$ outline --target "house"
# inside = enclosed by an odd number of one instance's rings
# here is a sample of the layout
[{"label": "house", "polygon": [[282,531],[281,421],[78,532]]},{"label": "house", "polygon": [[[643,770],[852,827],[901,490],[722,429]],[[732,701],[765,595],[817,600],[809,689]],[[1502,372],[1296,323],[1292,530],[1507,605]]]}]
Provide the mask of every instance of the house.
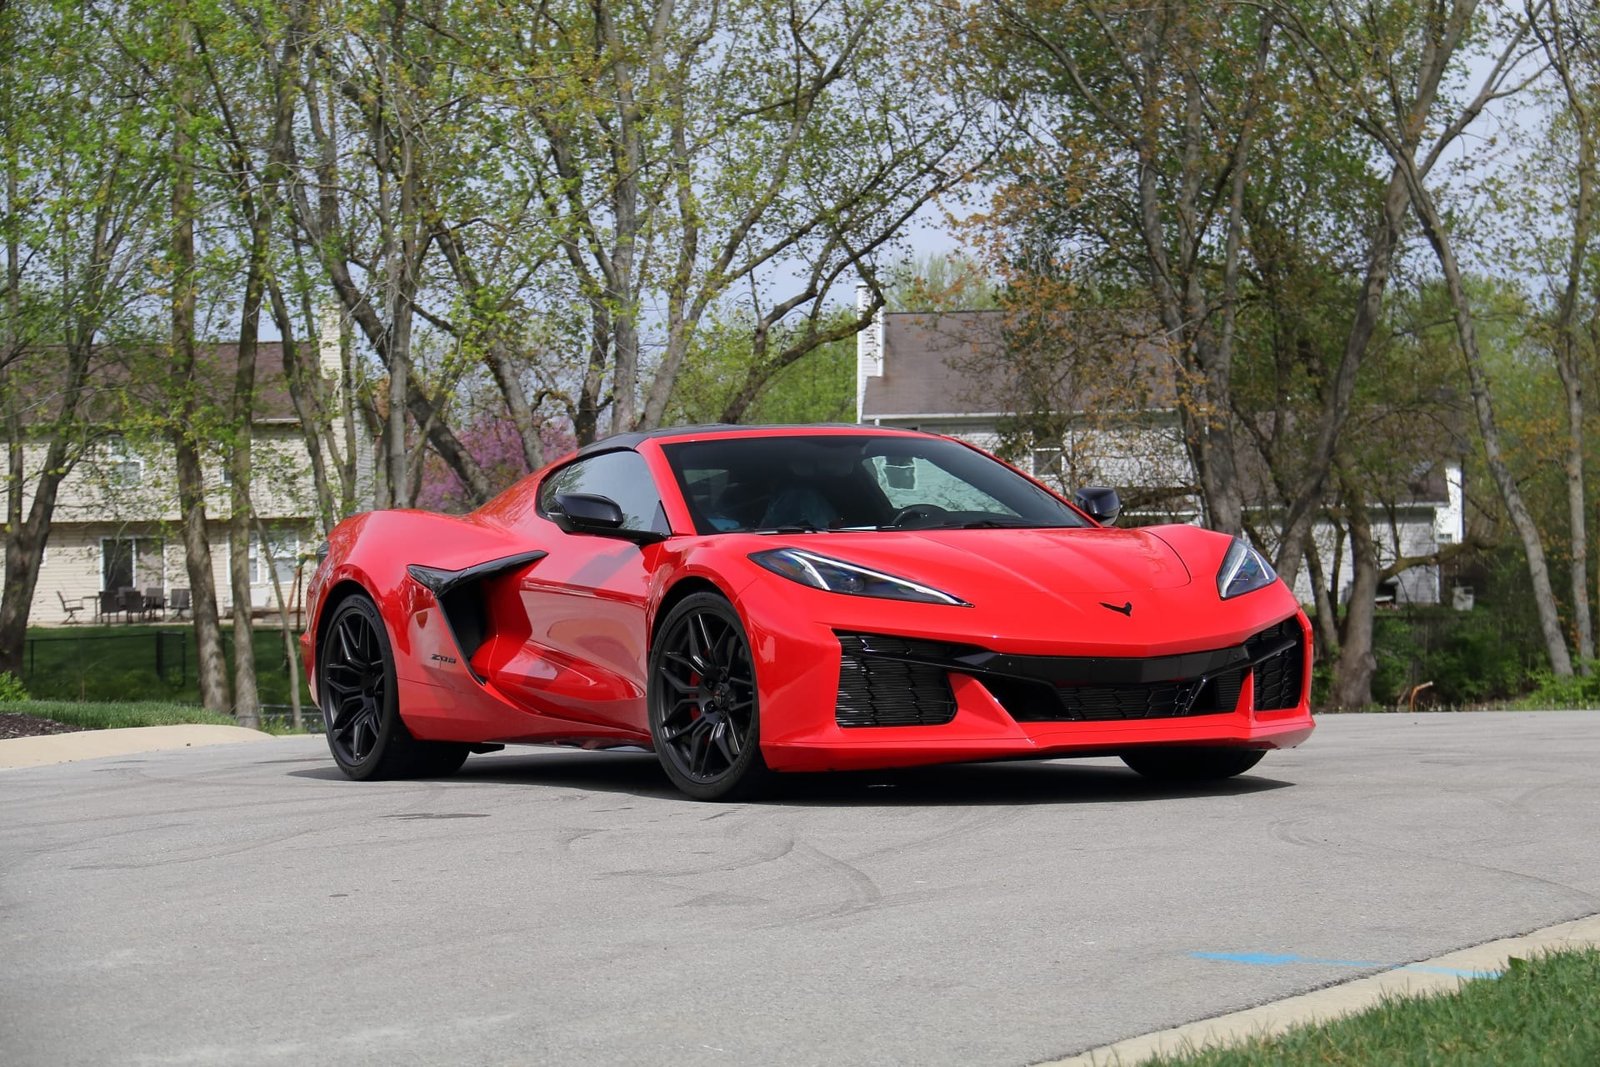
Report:
[{"label": "house", "polygon": [[[159,388],[144,398],[124,361],[112,352],[96,372],[94,388],[106,398],[89,397],[89,411],[120,410],[123,435],[101,434],[62,481],[31,607],[30,623],[44,625],[67,622],[67,607],[79,607],[74,621],[94,619],[102,602],[100,594],[125,588],[161,590],[170,607],[174,591],[189,587],[183,547],[173,450],[150,417],[151,433],[140,432],[139,410],[151,415],[164,400]],[[278,588],[287,602],[301,595],[320,535],[311,466],[301,424],[288,389],[279,342],[258,345],[252,457],[252,498],[267,539],[252,535],[249,560],[252,609],[276,609]],[[220,448],[205,457],[206,508],[213,575],[219,606],[226,613],[232,610],[228,526],[230,477]],[[238,345],[204,345],[197,355],[197,379],[214,398],[231,398]],[[358,500],[371,507],[373,450],[363,431],[347,437],[342,418],[336,416],[329,437],[336,442],[356,441]],[[340,357],[336,319],[325,328],[316,353],[317,366],[332,390],[339,379]],[[24,440],[24,512],[31,504],[35,477],[45,459],[43,441]],[[39,393],[48,394],[48,364],[43,375],[25,376]],[[23,358],[50,361],[54,352]],[[27,399],[49,406],[44,395]]]},{"label": "house", "polygon": [[[880,312],[857,340],[857,420],[863,423],[919,429],[958,437],[1003,456],[1022,470],[1067,493],[1086,485],[1111,485],[1124,497],[1126,522],[1198,522],[1201,512],[1194,471],[1183,444],[1177,411],[1172,360],[1155,339],[1160,334],[1113,312],[1072,315],[1050,335],[1054,348],[1025,361],[1005,359],[1008,344],[1027,343],[1027,330],[1000,311]],[[1461,463],[1421,455],[1406,465],[1383,506],[1372,509],[1371,520],[1383,560],[1427,555],[1465,537]],[[1442,597],[1440,569],[1435,564],[1409,568],[1380,591],[1380,599],[1403,603],[1439,603]],[[1313,546],[1332,587],[1346,598],[1353,577],[1338,526],[1322,521],[1312,531]],[[1273,500],[1259,456],[1242,454],[1237,465],[1255,485],[1246,492],[1247,506],[1261,512]],[[1308,568],[1302,568],[1295,591],[1304,603],[1313,599]]]}]

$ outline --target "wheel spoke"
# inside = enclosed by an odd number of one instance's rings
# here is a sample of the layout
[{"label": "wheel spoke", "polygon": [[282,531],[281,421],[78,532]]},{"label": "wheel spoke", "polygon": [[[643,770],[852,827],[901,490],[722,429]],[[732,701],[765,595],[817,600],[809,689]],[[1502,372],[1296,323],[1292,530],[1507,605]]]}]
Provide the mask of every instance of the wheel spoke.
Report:
[{"label": "wheel spoke", "polygon": [[695,732],[691,738],[691,758],[690,765],[691,773],[704,776],[705,772],[705,762],[710,750],[709,730],[700,730]]},{"label": "wheel spoke", "polygon": [[668,742],[673,742],[695,733],[698,730],[703,730],[707,727],[709,720],[702,716],[691,720],[682,726],[668,732],[664,732],[663,739]]},{"label": "wheel spoke", "polygon": [[[667,661],[679,665],[692,675],[701,672],[700,668],[688,657],[678,653],[667,653],[664,657]],[[663,678],[671,680],[674,684],[688,686],[692,685],[687,681],[679,679],[664,670],[660,672]]]},{"label": "wheel spoke", "polygon": [[712,732],[712,738],[715,742],[717,747],[730,766],[737,761],[739,749],[738,742],[730,722],[723,720]]},{"label": "wheel spoke", "polygon": [[691,658],[701,671],[708,671],[715,665],[712,656],[713,645],[704,613],[691,616],[689,629],[691,650]]}]

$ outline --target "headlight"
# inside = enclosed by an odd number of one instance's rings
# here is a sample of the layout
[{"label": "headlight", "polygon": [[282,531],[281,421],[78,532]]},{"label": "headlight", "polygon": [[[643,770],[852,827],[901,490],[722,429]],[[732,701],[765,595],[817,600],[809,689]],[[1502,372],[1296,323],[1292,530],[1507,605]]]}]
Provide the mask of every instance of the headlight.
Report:
[{"label": "headlight", "polygon": [[1227,551],[1217,577],[1217,587],[1221,598],[1226,599],[1265,587],[1277,579],[1276,573],[1264,556],[1242,539],[1236,537]]},{"label": "headlight", "polygon": [[761,566],[792,581],[818,589],[844,594],[906,601],[964,606],[972,606],[945,592],[908,580],[840,560],[793,548],[781,548],[751,554],[749,558]]}]

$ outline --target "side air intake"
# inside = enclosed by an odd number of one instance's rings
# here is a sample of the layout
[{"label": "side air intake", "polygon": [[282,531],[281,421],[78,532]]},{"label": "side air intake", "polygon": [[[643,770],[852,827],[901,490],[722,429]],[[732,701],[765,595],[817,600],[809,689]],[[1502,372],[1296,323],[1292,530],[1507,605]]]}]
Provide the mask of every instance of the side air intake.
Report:
[{"label": "side air intake", "polygon": [[408,565],[407,570],[411,577],[433,593],[440,605],[448,626],[469,669],[471,658],[488,636],[488,619],[481,587],[485,581],[543,558],[548,554],[540,549],[488,561],[458,570],[450,570],[417,564]]}]

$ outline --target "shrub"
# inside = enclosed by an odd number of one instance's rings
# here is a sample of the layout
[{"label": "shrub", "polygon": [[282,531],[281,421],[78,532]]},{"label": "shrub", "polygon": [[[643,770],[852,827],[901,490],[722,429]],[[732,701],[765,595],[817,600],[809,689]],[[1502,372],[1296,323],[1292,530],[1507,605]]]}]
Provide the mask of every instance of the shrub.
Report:
[{"label": "shrub", "polygon": [[0,672],[0,704],[19,702],[29,700],[29,694],[20,679],[8,672]]},{"label": "shrub", "polygon": [[[1527,708],[1587,708],[1600,707],[1600,674],[1592,673],[1587,676],[1578,674],[1568,677],[1558,677],[1546,668],[1534,672],[1535,689],[1518,703]],[[1597,665],[1590,663],[1591,671],[1595,670]]]}]

